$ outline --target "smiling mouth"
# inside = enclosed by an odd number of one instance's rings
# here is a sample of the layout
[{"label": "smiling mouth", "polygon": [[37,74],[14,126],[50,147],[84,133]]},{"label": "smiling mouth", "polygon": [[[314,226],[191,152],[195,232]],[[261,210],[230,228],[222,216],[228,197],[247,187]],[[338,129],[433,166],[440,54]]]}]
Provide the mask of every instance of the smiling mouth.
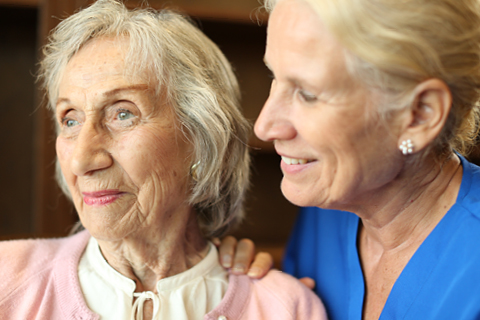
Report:
[{"label": "smiling mouth", "polygon": [[290,158],[283,156],[281,157],[284,162],[289,165],[301,165],[306,164],[313,161],[313,160],[302,159]]},{"label": "smiling mouth", "polygon": [[85,203],[86,204],[90,206],[104,206],[114,202],[115,201],[123,195],[124,193],[117,190],[101,190],[103,191],[91,192],[83,192],[83,199]]}]

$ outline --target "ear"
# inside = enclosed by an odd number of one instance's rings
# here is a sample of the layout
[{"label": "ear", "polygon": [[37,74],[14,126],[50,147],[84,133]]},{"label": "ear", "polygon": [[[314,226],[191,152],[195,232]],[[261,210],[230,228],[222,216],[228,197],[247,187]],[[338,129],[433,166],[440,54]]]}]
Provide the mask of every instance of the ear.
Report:
[{"label": "ear", "polygon": [[402,142],[410,140],[413,145],[412,152],[415,153],[425,148],[433,142],[435,138],[439,135],[445,124],[451,109],[452,97],[449,87],[441,80],[437,79],[429,79],[417,85],[414,90],[415,98],[410,108],[401,134],[399,137],[398,146],[402,146]]}]

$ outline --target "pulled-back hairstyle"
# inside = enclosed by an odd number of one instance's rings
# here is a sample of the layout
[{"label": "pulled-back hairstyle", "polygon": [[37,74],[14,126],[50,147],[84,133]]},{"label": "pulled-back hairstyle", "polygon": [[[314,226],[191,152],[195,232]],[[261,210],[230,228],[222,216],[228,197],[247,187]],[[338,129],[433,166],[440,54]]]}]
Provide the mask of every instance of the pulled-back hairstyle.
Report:
[{"label": "pulled-back hairstyle", "polygon": [[[249,182],[249,165],[250,161],[247,144],[250,126],[241,113],[239,105],[240,93],[236,79],[229,63],[215,44],[183,16],[168,10],[157,11],[150,9],[128,10],[121,2],[113,0],[99,0],[91,6],[76,13],[63,21],[54,29],[44,50],[44,57],[41,63],[39,77],[46,91],[50,109],[55,110],[60,80],[68,62],[84,45],[93,39],[105,37],[126,37],[129,41],[125,62],[129,74],[144,77],[150,75],[156,87],[157,94],[166,94],[186,137],[194,146],[192,165],[198,163],[192,183],[190,202],[197,210],[199,224],[206,236],[220,236],[241,220],[244,214],[243,201]],[[57,176],[62,189],[69,197],[69,192],[61,172]]]},{"label": "pulled-back hairstyle", "polygon": [[[476,0],[297,0],[308,3],[344,48],[347,68],[354,79],[362,83],[366,88],[380,92],[391,103],[379,112],[383,114],[409,106],[414,101],[413,90],[420,82],[433,78],[443,80],[448,86],[452,94],[452,108],[444,128],[429,149],[436,155],[444,154],[453,149],[465,155],[474,144],[478,133],[480,88],[480,1]],[[271,12],[276,4],[281,0],[265,0],[265,8]]]}]

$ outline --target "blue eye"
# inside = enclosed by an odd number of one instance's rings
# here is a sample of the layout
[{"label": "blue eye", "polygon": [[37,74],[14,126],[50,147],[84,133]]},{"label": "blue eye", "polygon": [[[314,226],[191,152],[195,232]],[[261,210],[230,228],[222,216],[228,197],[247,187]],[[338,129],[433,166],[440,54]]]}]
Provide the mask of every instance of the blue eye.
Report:
[{"label": "blue eye", "polygon": [[124,121],[122,120],[127,120],[135,116],[130,112],[125,110],[124,111],[120,111],[117,116],[119,120]]},{"label": "blue eye", "polygon": [[71,119],[66,119],[62,121],[66,127],[71,127],[75,126],[79,124],[78,121]]}]

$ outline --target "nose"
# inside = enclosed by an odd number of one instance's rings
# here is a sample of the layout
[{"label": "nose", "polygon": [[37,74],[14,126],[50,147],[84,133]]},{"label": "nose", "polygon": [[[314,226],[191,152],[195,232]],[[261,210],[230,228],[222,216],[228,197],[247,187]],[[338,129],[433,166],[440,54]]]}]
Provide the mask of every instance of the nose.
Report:
[{"label": "nose", "polygon": [[269,97],[265,103],[257,119],[254,127],[254,131],[258,138],[265,141],[282,140],[288,140],[293,139],[296,135],[296,130],[290,118],[290,108],[288,101],[276,96],[274,90],[272,90]]},{"label": "nose", "polygon": [[71,166],[73,173],[77,176],[81,176],[90,175],[97,171],[105,169],[109,167],[113,164],[113,160],[106,147],[108,138],[106,133],[104,133],[102,129],[96,128],[94,124],[86,122],[82,126],[79,133],[74,142],[74,147],[71,160]]}]

